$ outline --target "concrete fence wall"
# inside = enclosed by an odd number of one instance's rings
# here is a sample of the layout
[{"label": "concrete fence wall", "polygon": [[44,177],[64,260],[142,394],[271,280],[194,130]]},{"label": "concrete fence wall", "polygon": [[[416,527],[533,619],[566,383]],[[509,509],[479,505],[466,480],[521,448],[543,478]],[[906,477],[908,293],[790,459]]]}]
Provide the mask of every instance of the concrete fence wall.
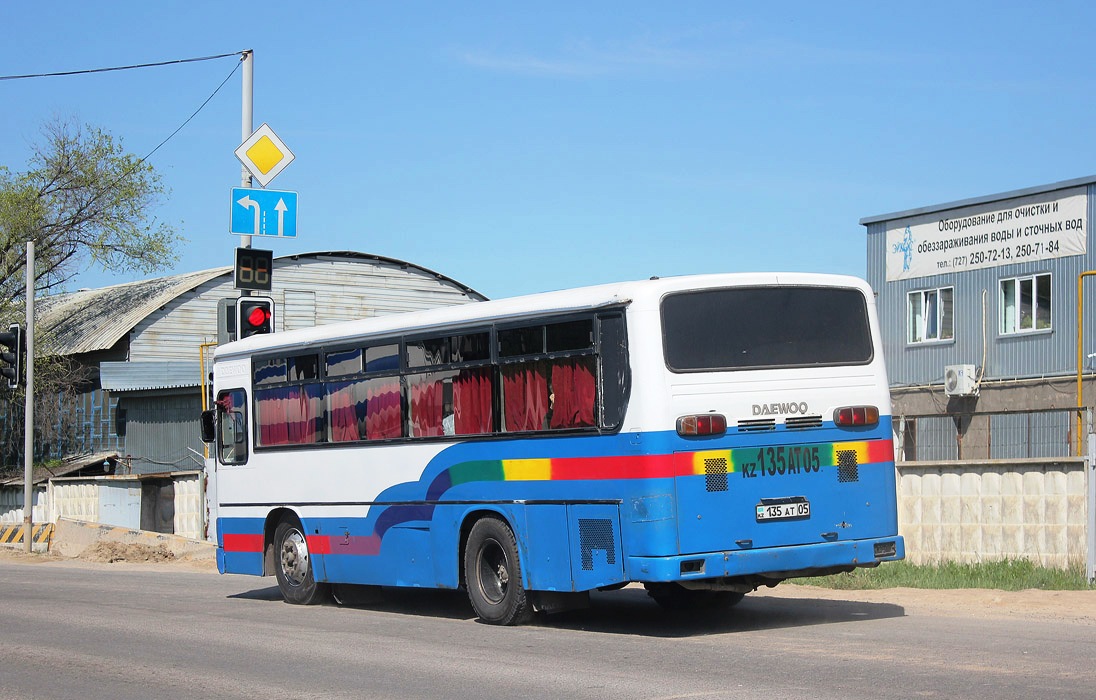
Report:
[{"label": "concrete fence wall", "polygon": [[950,561],[974,563],[1007,559],[1027,559],[1045,566],[1061,568],[1086,564],[1086,524],[1089,520],[1086,497],[1086,467],[1084,458],[1039,459],[921,462],[898,462],[899,529],[906,542],[907,561],[917,564],[932,564]]}]

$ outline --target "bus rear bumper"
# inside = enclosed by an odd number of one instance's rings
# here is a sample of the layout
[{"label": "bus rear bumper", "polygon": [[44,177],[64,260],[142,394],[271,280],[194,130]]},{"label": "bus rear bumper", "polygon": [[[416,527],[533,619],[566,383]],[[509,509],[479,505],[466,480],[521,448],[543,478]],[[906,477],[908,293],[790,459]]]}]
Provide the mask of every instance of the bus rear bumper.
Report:
[{"label": "bus rear bumper", "polygon": [[640,582],[685,582],[696,580],[747,577],[773,579],[774,583],[787,578],[827,574],[859,567],[871,567],[885,561],[904,559],[904,539],[900,536],[890,537],[753,549],[747,549],[662,557],[628,556],[626,560],[626,573],[630,580]]}]

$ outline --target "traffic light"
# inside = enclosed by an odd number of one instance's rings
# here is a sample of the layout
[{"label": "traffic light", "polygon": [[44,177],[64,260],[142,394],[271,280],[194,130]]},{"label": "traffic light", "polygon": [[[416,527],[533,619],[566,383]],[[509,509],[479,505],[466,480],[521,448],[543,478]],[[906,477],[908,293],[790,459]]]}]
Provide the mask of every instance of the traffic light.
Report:
[{"label": "traffic light", "polygon": [[8,332],[0,333],[0,343],[5,349],[0,352],[0,375],[5,378],[10,389],[18,387],[23,381],[23,360],[25,353],[23,330],[19,323],[14,323],[8,326]]},{"label": "traffic light", "polygon": [[237,339],[241,340],[254,335],[273,333],[275,320],[274,315],[275,305],[273,299],[267,297],[245,296],[236,300],[236,321]]}]

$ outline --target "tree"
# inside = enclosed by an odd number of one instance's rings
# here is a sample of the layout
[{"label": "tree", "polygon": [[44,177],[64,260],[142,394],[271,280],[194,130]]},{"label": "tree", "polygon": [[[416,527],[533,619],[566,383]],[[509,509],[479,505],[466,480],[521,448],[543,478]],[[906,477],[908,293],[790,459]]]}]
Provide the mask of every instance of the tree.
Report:
[{"label": "tree", "polygon": [[[0,243],[3,251],[0,263],[0,327],[25,318],[23,307],[26,288],[26,241],[35,242],[34,295],[38,296],[63,291],[76,274],[94,264],[113,271],[149,273],[174,263],[181,238],[171,226],[156,220],[151,211],[167,191],[152,166],[124,150],[120,142],[101,129],[57,120],[43,126],[43,141],[34,147],[27,171],[15,173],[0,164]],[[35,385],[35,452],[48,458],[48,445],[65,445],[77,430],[73,405],[88,385],[88,371],[77,362],[49,351],[50,339],[36,332]],[[22,452],[23,389],[16,390],[0,406],[0,465],[19,463],[15,458]]]},{"label": "tree", "polygon": [[43,126],[44,141],[34,148],[27,171],[16,174],[0,165],[0,244],[4,250],[0,273],[0,300],[11,303],[24,297],[27,241],[35,242],[35,294],[47,294],[64,290],[66,284],[89,264],[97,264],[111,271],[146,273],[165,268],[175,261],[180,238],[171,226],[153,218],[152,209],[166,193],[160,177],[150,164],[123,150],[121,143],[103,130],[89,126],[81,128],[69,121],[53,121]]}]

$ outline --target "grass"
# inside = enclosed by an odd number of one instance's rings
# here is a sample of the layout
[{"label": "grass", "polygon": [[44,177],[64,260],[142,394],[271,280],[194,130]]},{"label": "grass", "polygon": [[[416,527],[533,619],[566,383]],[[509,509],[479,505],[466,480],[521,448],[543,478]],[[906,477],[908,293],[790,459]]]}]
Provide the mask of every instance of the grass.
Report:
[{"label": "grass", "polygon": [[1083,564],[1065,570],[1043,567],[1026,560],[1013,560],[974,564],[948,563],[933,565],[915,565],[903,561],[884,563],[874,569],[861,568],[849,573],[831,576],[793,579],[788,582],[845,590],[858,590],[903,587],[930,589],[980,588],[1013,591],[1029,589],[1058,590],[1096,590],[1096,586],[1087,583]]}]

